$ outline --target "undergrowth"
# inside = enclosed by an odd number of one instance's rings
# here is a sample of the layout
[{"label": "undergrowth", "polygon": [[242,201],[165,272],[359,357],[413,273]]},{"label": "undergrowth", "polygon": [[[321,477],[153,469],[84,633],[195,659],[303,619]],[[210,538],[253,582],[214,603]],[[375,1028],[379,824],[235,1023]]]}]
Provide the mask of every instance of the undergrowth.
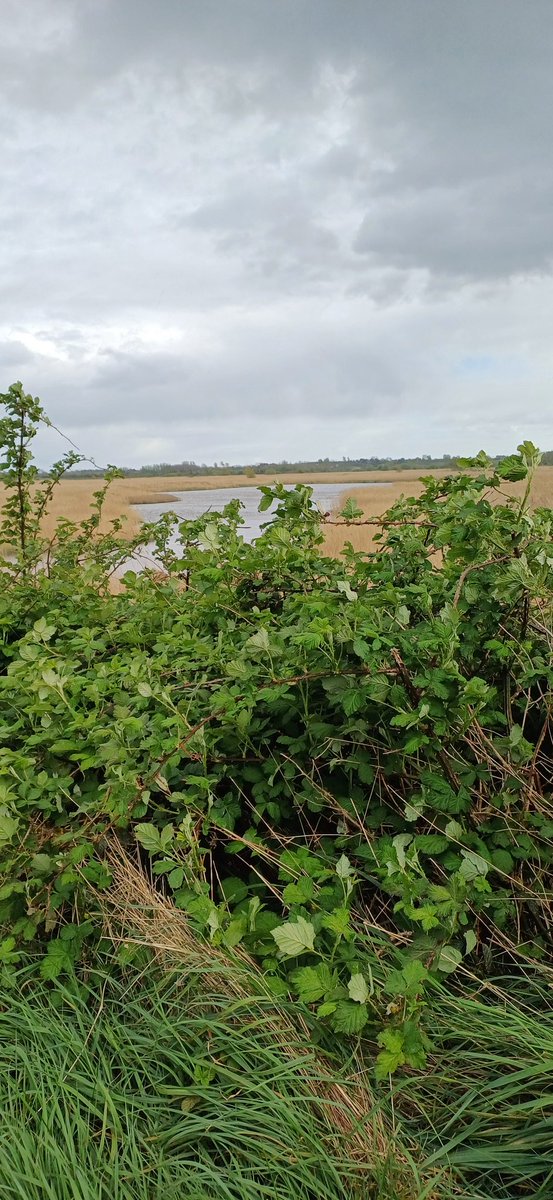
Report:
[{"label": "undergrowth", "polygon": [[198,968],[186,977],[147,965],[140,970],[108,963],[52,990],[27,969],[17,974],[15,989],[0,994],[0,1191],[5,1200],[213,1200],[332,1200],[384,1195],[386,1167],[353,1160],[323,1112],[329,1069],[319,1067],[315,1053],[296,1038],[298,1055],[283,1057],[279,1044],[274,1044],[262,1005],[233,999]]},{"label": "undergrowth", "polygon": [[[77,458],[73,450],[41,481],[32,462],[32,442],[45,413],[18,383],[2,397],[5,498],[0,526],[3,590],[0,606],[0,849],[0,959],[5,987],[38,970],[42,998],[57,987],[62,996],[94,953],[116,890],[116,846],[199,941],[231,963],[247,961],[268,1002],[291,1006],[309,1045],[360,1054],[379,1105],[395,1097],[385,1125],[390,1134],[397,1112],[428,1163],[455,1169],[464,1188],[480,1168],[488,1190],[452,1194],[520,1197],[523,1187],[546,1187],[549,1157],[537,1137],[548,1059],[531,1076],[517,1013],[550,1008],[552,840],[552,513],[527,502],[540,453],[527,441],[498,464],[482,453],[442,479],[428,478],[418,498],[403,498],[378,520],[374,551],[329,558],[323,554],[324,522],[307,487],[261,486],[259,500],[268,522],[254,545],[243,540],[240,500],[191,522],[169,515],[142,531],[163,571],[124,574],[121,594],[112,595],[109,581],[130,555],[118,521],[106,533],[101,517],[112,468],[85,522],[60,521],[55,537],[44,537],[44,517],[58,481]],[[471,1019],[491,1053],[462,1042],[463,1021]],[[497,1081],[485,1113],[478,1108],[486,1067]],[[339,519],[351,527],[363,517],[351,500]],[[451,1099],[460,1126],[453,1137],[444,1112]],[[501,490],[512,480],[526,481],[518,499]],[[524,1098],[514,1103],[518,1060]],[[524,990],[530,977],[540,1004]],[[493,1006],[483,1002],[493,984]]]}]

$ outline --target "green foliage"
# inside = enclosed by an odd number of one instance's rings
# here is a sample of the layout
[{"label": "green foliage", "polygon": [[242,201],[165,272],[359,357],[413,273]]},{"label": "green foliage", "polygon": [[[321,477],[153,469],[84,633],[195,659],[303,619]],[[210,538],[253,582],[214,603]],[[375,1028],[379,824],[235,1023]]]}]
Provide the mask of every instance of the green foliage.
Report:
[{"label": "green foliage", "polygon": [[509,953],[541,958],[549,952],[553,815],[550,792],[552,514],[503,497],[490,502],[508,472],[530,480],[539,452],[525,442],[503,468],[480,454],[467,472],[427,481],[420,499],[401,499],[385,516],[379,549],[333,561],[322,554],[323,524],[308,487],[261,486],[260,510],[276,509],[253,546],[242,539],[240,501],[189,522],[169,515],[143,532],[170,576],[165,583],[127,572],[122,594],[110,595],[109,577],[128,551],[114,528],[108,537],[97,536],[104,487],[90,519],[78,528],[64,521],[45,560],[33,497],[34,476],[28,445],[42,412],[18,385],[7,394],[3,433],[8,465],[3,536],[11,549],[0,607],[2,746],[0,753],[0,920],[17,949],[40,938],[49,945],[42,970],[51,980],[71,968],[83,939],[68,929],[93,930],[97,895],[111,883],[104,852],[114,833],[141,855],[161,887],[207,940],[229,952],[238,946],[260,963],[274,989],[288,989],[309,1011],[315,1037],[326,1027],[347,1036],[379,1038],[378,1075],[404,1065],[419,1069],[427,1049],[425,995],[444,975],[456,980],[468,955],[478,974],[504,969]]}]

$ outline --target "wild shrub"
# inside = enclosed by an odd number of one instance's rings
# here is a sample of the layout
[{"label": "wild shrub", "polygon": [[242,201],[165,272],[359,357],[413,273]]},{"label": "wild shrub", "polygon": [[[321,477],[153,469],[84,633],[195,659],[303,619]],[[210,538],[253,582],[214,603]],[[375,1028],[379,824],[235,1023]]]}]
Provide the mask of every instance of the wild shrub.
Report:
[{"label": "wild shrub", "polygon": [[[552,513],[528,508],[529,485],[540,456],[530,442],[496,465],[482,453],[445,478],[427,478],[420,498],[403,498],[382,517],[378,550],[331,559],[322,555],[323,521],[307,487],[262,486],[259,508],[269,514],[263,533],[252,545],[243,539],[240,500],[191,522],[169,515],[142,532],[169,578],[125,574],[122,594],[109,594],[109,575],[129,554],[116,526],[107,536],[97,534],[104,488],[89,521],[77,526],[65,521],[48,547],[40,538],[40,496],[28,447],[43,410],[16,385],[3,399],[7,413],[1,428],[7,455],[2,540],[5,544],[1,661],[0,836],[3,854],[0,917],[7,932],[1,951],[7,968],[16,964],[26,942],[45,941],[42,975],[52,979],[69,970],[97,925],[91,889],[110,888],[105,852],[114,833],[138,851],[164,891],[213,945],[246,950],[261,966],[276,993],[291,993],[307,1009],[314,1034],[322,1022],[343,1035],[369,1033],[380,1042],[377,1071],[382,1078],[401,1065],[422,1066],[429,1043],[424,1001],[435,979],[460,971],[466,960],[479,975],[502,970],[516,957],[540,960],[549,956],[553,811],[551,801],[551,687]],[[500,495],[504,480],[528,480],[522,500]],[[355,523],[360,513],[348,502],[342,520]]]}]

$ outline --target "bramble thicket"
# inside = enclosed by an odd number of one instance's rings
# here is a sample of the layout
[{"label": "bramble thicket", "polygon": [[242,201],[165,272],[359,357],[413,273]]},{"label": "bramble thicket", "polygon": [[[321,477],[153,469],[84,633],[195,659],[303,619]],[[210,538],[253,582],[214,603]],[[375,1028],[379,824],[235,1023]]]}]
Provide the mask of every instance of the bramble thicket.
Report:
[{"label": "bramble thicket", "polygon": [[[262,535],[251,545],[241,535],[241,501],[188,522],[168,514],[129,543],[117,521],[108,533],[99,533],[102,504],[113,470],[98,491],[90,518],[79,526],[64,518],[53,539],[45,540],[40,526],[57,481],[80,457],[71,450],[43,480],[32,463],[32,441],[45,414],[18,383],[4,395],[0,437],[3,446],[0,802],[2,964],[6,979],[30,958],[45,981],[64,979],[105,937],[101,909],[110,902],[110,848],[117,841],[210,946],[254,960],[273,995],[294,998],[313,1039],[364,1037],[373,1045],[377,1080],[401,1069],[422,1069],[432,1048],[432,990],[459,987],[467,970],[478,982],[549,966],[552,934],[552,512],[528,507],[529,486],[540,455],[529,441],[497,464],[481,453],[443,478],[428,477],[420,498],[401,498],[378,522],[377,548],[332,559],[323,554],[325,516],[313,505],[309,486],[261,486],[260,509],[268,514]],[[115,593],[110,583],[139,542],[153,545],[162,573],[125,571]],[[501,494],[503,483],[528,480],[522,500]],[[354,525],[361,513],[349,501],[339,520]]]}]

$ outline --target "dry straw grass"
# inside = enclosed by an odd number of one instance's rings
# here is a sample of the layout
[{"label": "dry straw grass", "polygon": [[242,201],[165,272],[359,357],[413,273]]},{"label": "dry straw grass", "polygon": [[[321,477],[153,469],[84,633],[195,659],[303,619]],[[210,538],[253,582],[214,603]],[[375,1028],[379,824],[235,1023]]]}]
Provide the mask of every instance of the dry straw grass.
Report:
[{"label": "dry straw grass", "polygon": [[[244,475],[190,477],[174,476],[161,477],[153,476],[117,479],[111,485],[104,505],[101,532],[105,532],[114,518],[125,517],[124,533],[131,537],[138,533],[142,523],[140,515],[134,506],[149,503],[171,503],[179,499],[179,494],[191,490],[211,490],[215,488],[239,488],[273,482],[269,475],[252,479]],[[334,513],[335,518],[348,497],[353,496],[367,519],[378,517],[403,495],[416,496],[421,493],[420,470],[356,473],[353,487],[351,472],[320,473],[309,476],[309,482],[344,483],[349,485],[341,496]],[[65,517],[80,522],[90,515],[93,494],[103,485],[100,479],[77,479],[65,478],[55,491],[43,528],[46,536],[52,538],[58,518]],[[374,548],[373,537],[377,527],[365,526],[343,528],[328,525],[325,540],[325,552],[332,556],[340,554],[346,541],[351,541],[355,549],[368,551]],[[536,506],[553,507],[553,466],[538,468],[532,491],[532,503]],[[308,481],[305,475],[287,473],[274,478],[291,484]],[[522,495],[524,483],[504,486],[510,494]],[[378,482],[378,488],[364,488],[362,483]],[[438,477],[444,475],[445,471],[429,472]]]},{"label": "dry straw grass", "polygon": [[270,990],[258,965],[239,947],[227,953],[196,937],[184,912],[154,886],[141,865],[133,859],[116,837],[107,844],[105,856],[112,878],[110,889],[96,895],[103,913],[105,933],[113,944],[145,947],[155,955],[163,969],[175,970],[192,982],[208,1006],[215,994],[235,1003],[236,1022],[244,1021],[245,1032],[252,1019],[266,1030],[272,1046],[285,1059],[301,1063],[304,1082],[328,1128],[329,1141],[350,1160],[364,1197],[369,1176],[382,1172],[390,1182],[394,1200],[411,1200],[424,1194],[425,1200],[437,1200],[441,1192],[435,1188],[444,1172],[423,1169],[423,1180],[414,1165],[419,1147],[405,1136],[398,1144],[393,1108],[384,1112],[373,1092],[369,1069],[360,1053],[350,1058],[350,1074],[342,1074],[311,1039],[299,1012],[280,1002]]},{"label": "dry straw grass", "polygon": [[272,1044],[287,1058],[306,1060],[305,1081],[315,1097],[321,1101],[321,1112],[329,1125],[329,1131],[347,1139],[349,1151],[359,1162],[368,1165],[386,1159],[390,1152],[390,1137],[381,1114],[374,1102],[364,1070],[342,1084],[331,1077],[331,1068],[321,1052],[309,1045],[308,1032],[299,1019],[292,1017],[270,992],[258,967],[245,953],[235,950],[232,961],[217,948],[196,938],[184,913],[153,887],[143,869],[132,860],[116,839],[109,844],[107,858],[112,876],[112,887],[100,897],[105,916],[106,931],[112,941],[149,947],[165,966],[176,967],[187,976],[197,976],[198,984],[204,986],[207,994],[216,990],[231,999],[248,1001],[244,1019],[255,1009],[270,1033]]},{"label": "dry straw grass", "polygon": [[[420,471],[390,472],[395,477],[384,485],[378,488],[353,488],[343,491],[332,515],[334,520],[339,520],[338,515],[348,498],[352,497],[363,511],[363,519],[367,520],[380,517],[389,507],[402,497],[418,497],[425,486],[420,482]],[[350,541],[355,550],[369,552],[377,547],[373,537],[378,531],[378,525],[342,526],[338,524],[326,526],[324,550],[329,556],[336,557],[342,552],[346,543]],[[537,471],[533,482],[530,499],[533,507],[553,508],[553,466],[542,466]],[[522,497],[526,486],[525,480],[514,484],[505,484],[502,490],[503,495],[496,493],[493,499],[500,504],[505,494]],[[438,477],[445,476],[445,470],[426,473]]]},{"label": "dry straw grass", "polygon": [[[138,533],[142,524],[140,515],[133,506],[151,503],[171,503],[179,499],[179,494],[192,490],[208,491],[217,488],[230,488],[255,487],[276,481],[293,484],[300,482],[351,482],[351,472],[319,473],[308,476],[295,473],[284,473],[275,477],[261,476],[252,478],[245,475],[202,476],[194,477],[172,476],[142,476],[117,479],[111,484],[104,506],[101,532],[105,532],[111,520],[125,516],[124,533],[131,537]],[[66,517],[78,522],[88,518],[94,493],[103,485],[100,479],[73,479],[67,476],[55,490],[48,514],[43,525],[45,536],[52,537],[59,517]],[[356,475],[356,481],[382,480],[381,474],[369,473]],[[416,476],[416,472],[405,472],[404,477]]]}]

